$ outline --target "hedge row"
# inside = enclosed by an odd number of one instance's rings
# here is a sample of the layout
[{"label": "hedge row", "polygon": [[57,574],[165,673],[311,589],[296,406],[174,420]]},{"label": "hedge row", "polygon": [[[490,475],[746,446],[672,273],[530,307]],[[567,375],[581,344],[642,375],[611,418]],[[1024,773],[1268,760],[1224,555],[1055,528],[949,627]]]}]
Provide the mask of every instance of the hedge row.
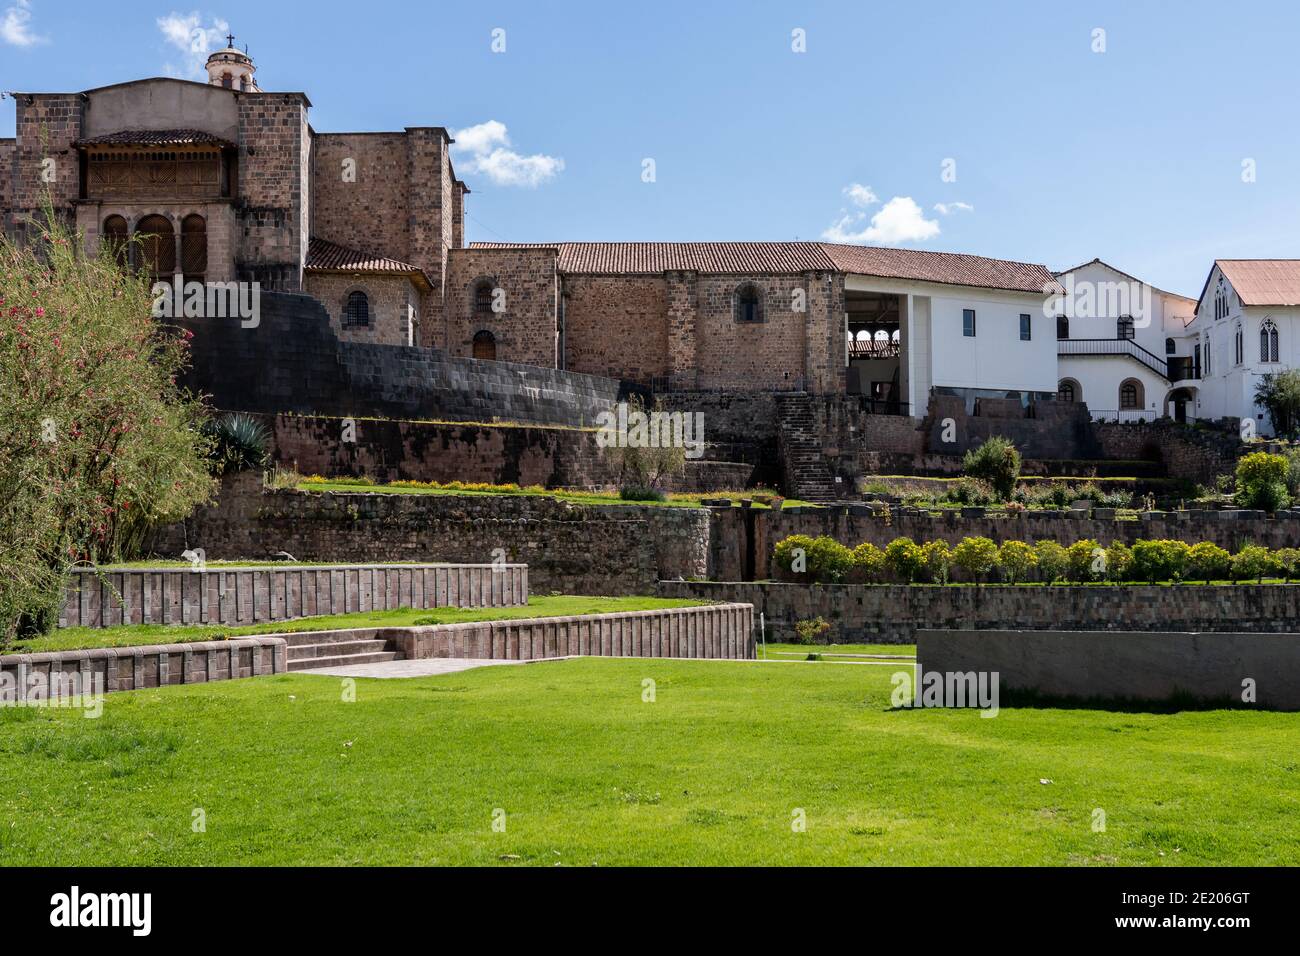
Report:
[{"label": "hedge row", "polygon": [[1208,541],[1191,545],[1179,540],[1137,540],[1132,547],[1117,541],[1104,548],[1095,540],[1081,539],[1066,547],[1053,541],[1041,541],[1034,545],[1011,539],[999,546],[986,537],[966,537],[954,546],[939,540],[920,544],[907,537],[898,537],[883,550],[867,542],[851,549],[829,537],[793,535],[775,545],[775,563],[791,579],[822,583],[913,583],[922,580],[940,584],[949,583],[954,568],[960,569],[968,579],[978,582],[992,579],[995,573],[1008,583],[1035,581],[1050,583],[1061,581],[1082,583],[1098,581],[1148,583],[1168,581],[1261,580],[1266,577],[1281,577],[1288,581],[1300,576],[1300,550],[1291,548],[1273,550],[1253,545],[1244,546],[1235,555]]}]

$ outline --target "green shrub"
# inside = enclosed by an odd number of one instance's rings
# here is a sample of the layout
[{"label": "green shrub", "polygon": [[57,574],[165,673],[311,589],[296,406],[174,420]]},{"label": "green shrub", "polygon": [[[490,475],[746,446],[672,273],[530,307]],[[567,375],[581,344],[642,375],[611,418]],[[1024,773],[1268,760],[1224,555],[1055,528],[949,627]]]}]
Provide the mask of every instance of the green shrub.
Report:
[{"label": "green shrub", "polygon": [[1094,539],[1082,539],[1071,544],[1067,549],[1067,573],[1069,579],[1079,583],[1099,579],[1105,572],[1105,552]]},{"label": "green shrub", "polygon": [[1132,572],[1133,560],[1131,549],[1122,542],[1113,542],[1105,553],[1105,576],[1107,580],[1114,582],[1128,581]]},{"label": "green shrub", "polygon": [[1025,579],[1038,562],[1038,558],[1033,548],[1024,542],[1017,540],[1008,540],[1000,546],[998,560],[1002,570],[1008,581],[1013,585]]},{"label": "green shrub", "polygon": [[261,421],[245,413],[231,413],[204,422],[202,432],[210,440],[209,451],[210,469],[216,476],[264,467],[267,460],[270,437],[268,429]]},{"label": "green shrub", "polygon": [[1210,542],[1200,542],[1190,547],[1188,555],[1187,576],[1188,580],[1201,580],[1208,584],[1211,580],[1227,578],[1232,568],[1232,556],[1224,549]]},{"label": "green shrub", "polygon": [[1282,452],[1288,463],[1288,471],[1286,481],[1287,493],[1293,497],[1300,495],[1300,447],[1291,447]]},{"label": "green shrub", "polygon": [[946,542],[941,540],[927,542],[922,548],[922,557],[925,570],[930,581],[940,584],[948,584],[950,575],[950,569],[953,559],[952,550]]},{"label": "green shrub", "polygon": [[1277,573],[1285,578],[1288,583],[1300,573],[1300,550],[1293,548],[1285,548],[1272,551],[1272,557]]},{"label": "green shrub", "polygon": [[813,581],[821,583],[837,583],[842,581],[853,568],[853,552],[832,538],[823,536],[813,539],[803,535],[794,535],[778,543],[775,549],[775,557],[779,567],[795,575],[803,574]]},{"label": "green shrub", "polygon": [[885,568],[885,553],[879,548],[868,542],[863,542],[855,547],[852,551],[853,566],[866,582],[875,582],[879,580]]},{"label": "green shrub", "polygon": [[1133,573],[1136,579],[1152,583],[1165,580],[1174,581],[1180,580],[1186,570],[1190,549],[1185,542],[1173,540],[1137,540],[1132,548],[1133,562]]},{"label": "green shrub", "polygon": [[1264,452],[1256,452],[1244,456],[1238,461],[1236,471],[1236,501],[1239,506],[1245,508],[1258,508],[1274,512],[1288,503],[1287,482],[1290,475],[1290,464],[1286,456]]},{"label": "green shrub", "polygon": [[965,538],[957,545],[952,554],[953,562],[973,577],[976,581],[980,581],[998,565],[998,548],[990,539],[979,536]]},{"label": "green shrub", "polygon": [[890,571],[903,583],[912,583],[924,564],[924,555],[921,548],[909,538],[899,537],[892,541],[885,549],[885,562]]},{"label": "green shrub", "polygon": [[1242,548],[1232,559],[1232,575],[1234,581],[1253,579],[1262,582],[1263,577],[1273,568],[1273,562],[1267,549],[1254,545],[1249,545]]},{"label": "green shrub", "polygon": [[972,477],[964,477],[956,481],[945,497],[953,503],[966,506],[977,507],[987,506],[997,501],[997,496],[993,487],[986,482]]},{"label": "green shrub", "polygon": [[821,643],[820,638],[831,629],[831,624],[820,616],[810,619],[798,620],[795,625],[795,633],[791,640],[792,643],[803,645]]},{"label": "green shrub", "polygon": [[789,573],[796,574],[807,573],[807,554],[813,543],[813,539],[807,535],[797,534],[788,537],[777,543],[774,549],[774,559],[779,568]]},{"label": "green shrub", "polygon": [[1034,548],[1040,575],[1043,581],[1049,584],[1053,583],[1064,575],[1068,566],[1068,556],[1065,548],[1053,541],[1045,540],[1037,542]]},{"label": "green shrub", "polygon": [[620,487],[619,496],[621,500],[637,502],[643,502],[648,501],[661,502],[665,501],[667,496],[662,490],[642,485],[631,484]]},{"label": "green shrub", "polygon": [[992,436],[976,449],[967,452],[962,465],[967,475],[987,482],[994,490],[999,500],[1008,500],[1013,493],[1020,474],[1021,458],[1013,443],[1002,436]]}]

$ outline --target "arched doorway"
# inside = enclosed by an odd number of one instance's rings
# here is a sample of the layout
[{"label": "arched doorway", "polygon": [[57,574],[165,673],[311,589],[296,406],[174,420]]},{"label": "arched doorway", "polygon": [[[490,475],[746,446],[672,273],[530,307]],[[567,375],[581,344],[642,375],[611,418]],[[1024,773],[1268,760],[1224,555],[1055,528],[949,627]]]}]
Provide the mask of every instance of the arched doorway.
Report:
[{"label": "arched doorway", "polygon": [[126,219],[119,215],[111,215],[105,219],[102,232],[102,242],[109,251],[119,266],[125,269],[128,264],[128,238],[129,228]]},{"label": "arched doorway", "polygon": [[495,361],[497,356],[495,337],[490,331],[482,330],[474,334],[472,345],[472,358],[482,360]]},{"label": "arched doorway", "polygon": [[1185,387],[1172,390],[1165,399],[1165,414],[1180,423],[1186,423],[1195,420],[1195,390]]},{"label": "arched doorway", "polygon": [[205,281],[207,262],[206,221],[202,215],[193,214],[187,216],[182,220],[181,231],[181,270],[186,279],[201,282]]},{"label": "arched doorway", "polygon": [[174,231],[170,220],[163,215],[150,215],[141,219],[136,225],[136,235],[140,240],[141,267],[156,281],[170,278],[176,271],[176,253]]}]

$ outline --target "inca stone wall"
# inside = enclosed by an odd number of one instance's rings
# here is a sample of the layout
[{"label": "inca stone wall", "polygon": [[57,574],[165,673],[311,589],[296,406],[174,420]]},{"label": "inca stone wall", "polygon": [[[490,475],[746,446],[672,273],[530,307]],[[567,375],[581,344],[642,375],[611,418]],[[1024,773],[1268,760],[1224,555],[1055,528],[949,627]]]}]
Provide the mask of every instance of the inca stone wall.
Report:
[{"label": "inca stone wall", "polygon": [[805,585],[780,583],[664,582],[658,586],[660,596],[753,604],[756,623],[761,612],[766,618],[768,641],[790,641],[796,622],[820,616],[832,624],[824,643],[912,643],[921,629],[1173,631],[1257,631],[1282,633],[1300,630],[1300,585],[1164,586],[997,586]]},{"label": "inca stone wall", "polygon": [[1209,485],[1221,474],[1234,474],[1237,459],[1249,450],[1234,435],[1192,428],[1169,421],[1147,423],[1096,423],[1093,427],[1104,455],[1109,458],[1158,460],[1162,461],[1169,476]]},{"label": "inca stone wall", "polygon": [[203,547],[208,561],[266,559],[283,550],[301,561],[492,563],[503,551],[506,562],[528,564],[531,591],[605,595],[652,594],[658,578],[708,577],[708,512],[699,508],[629,506],[586,506],[534,496],[448,496],[442,495],[305,493],[259,490],[260,478],[246,474],[228,482],[219,500],[182,523],[159,530],[147,544],[151,554],[177,559],[188,548]]}]

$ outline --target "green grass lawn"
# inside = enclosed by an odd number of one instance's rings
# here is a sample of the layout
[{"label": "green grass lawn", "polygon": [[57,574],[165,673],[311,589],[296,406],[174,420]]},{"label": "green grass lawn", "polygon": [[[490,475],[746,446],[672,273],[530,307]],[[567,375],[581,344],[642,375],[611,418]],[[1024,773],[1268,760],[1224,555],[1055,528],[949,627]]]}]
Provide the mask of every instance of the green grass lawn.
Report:
[{"label": "green grass lawn", "polygon": [[217,640],[246,635],[357,628],[392,627],[502,620],[537,617],[567,616],[692,606],[710,603],[702,600],[641,597],[532,596],[526,606],[465,609],[461,608],[405,609],[312,617],[239,626],[223,625],[129,625],[106,628],[76,627],[60,629],[41,637],[15,642],[0,653],[27,653]]},{"label": "green grass lawn", "polygon": [[[68,710],[0,709],[0,864],[84,865],[109,864],[467,864],[511,866],[658,864],[944,864],[1168,865],[1300,864],[1300,715],[1217,711],[1166,714],[1008,708],[990,720],[973,711],[890,710],[891,668],[649,660],[583,659],[477,670],[416,680],[358,680],[356,702],[345,702],[336,677],[292,675],[110,695],[98,721]],[[643,702],[644,679],[655,680],[655,702]],[[1105,832],[1093,832],[1095,808],[1106,812]],[[504,811],[505,832],[492,829],[496,810]],[[807,819],[805,833],[791,829],[799,812]],[[204,814],[206,832],[193,832],[198,811]]]},{"label": "green grass lawn", "polygon": [[[855,656],[915,657],[916,649],[915,644],[846,644],[802,645],[767,641],[766,646],[766,658],[773,660],[798,660],[797,655],[807,656],[816,655],[824,660],[837,659],[835,655],[844,655],[838,659],[851,660]],[[764,655],[761,645],[757,652],[761,659]]]}]

